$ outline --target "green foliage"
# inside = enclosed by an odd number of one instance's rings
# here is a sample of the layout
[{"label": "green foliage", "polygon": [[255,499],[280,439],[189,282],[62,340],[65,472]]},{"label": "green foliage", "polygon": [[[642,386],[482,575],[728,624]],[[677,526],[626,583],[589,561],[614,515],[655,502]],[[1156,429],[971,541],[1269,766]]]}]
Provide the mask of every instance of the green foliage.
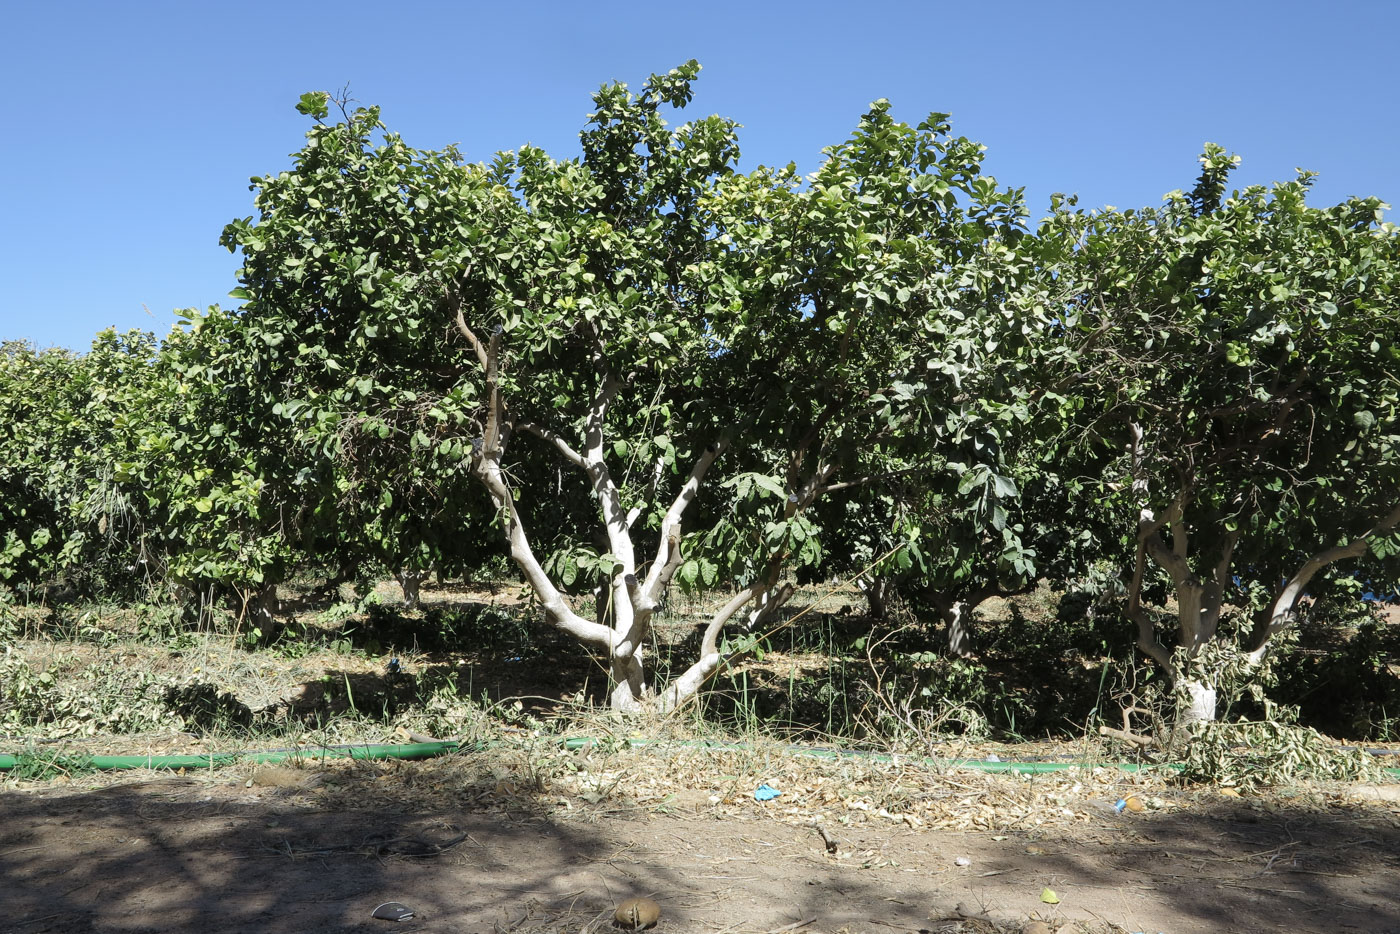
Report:
[{"label": "green foliage", "polygon": [[98,334],[88,354],[78,355],[59,349],[36,351],[23,343],[9,342],[0,347],[0,585],[29,589],[62,581],[92,595],[100,589],[129,593],[147,573],[148,539],[144,502],[120,489],[118,457],[140,422],[132,400],[149,394],[157,381],[153,375],[156,346],[153,336],[134,331],[120,336],[110,328]]},{"label": "green foliage", "polygon": [[[996,557],[1022,578],[1033,571],[1010,530],[1006,506],[1018,488],[1001,464],[1006,439],[1029,418],[1025,393],[1002,392],[1034,345],[1036,329],[1005,302],[1025,275],[1008,257],[1024,232],[1020,196],[979,173],[983,147],[950,134],[944,114],[913,128],[891,119],[888,102],[876,102],[848,141],[827,150],[824,165],[806,184],[789,169],[737,173],[736,124],[714,116],[668,127],[662,112],[688,104],[697,63],[651,77],[637,94],[615,83],[597,91],[578,160],[556,161],[532,146],[471,166],[455,152],[411,149],[368,107],[326,125],[327,96],[306,95],[298,108],[317,120],[291,170],[255,179],[257,215],[228,225],[222,242],[242,255],[238,311],[199,317],[183,372],[202,379],[200,392],[244,413],[207,447],[257,480],[256,499],[224,516],[237,497],[198,496],[211,526],[226,536],[191,573],[219,575],[214,556],[258,582],[284,572],[290,554],[256,549],[273,526],[313,553],[329,545],[404,570],[470,561],[489,526],[504,526],[514,556],[557,621],[569,619],[552,592],[609,583],[615,636],[571,622],[598,642],[630,644],[629,623],[675,574],[682,588],[743,586],[765,601],[785,573],[815,573],[825,559],[823,523],[808,509],[842,478],[860,488],[889,475],[920,476],[956,492],[974,540],[982,528],[1012,535]],[[681,557],[647,579],[648,598],[622,586],[647,570],[637,560],[675,541]],[[721,466],[698,487],[698,503],[669,513],[688,476],[723,451]],[[547,529],[539,574],[531,544],[514,530]],[[252,462],[271,436],[279,438],[277,463]]]},{"label": "green foliage", "polygon": [[1193,654],[1214,639],[1226,600],[1240,604],[1256,583],[1265,595],[1242,642],[1254,651],[1293,619],[1296,593],[1344,559],[1361,557],[1361,571],[1389,581],[1396,573],[1388,531],[1400,518],[1394,493],[1400,472],[1395,365],[1400,349],[1400,230],[1381,221],[1381,202],[1357,197],[1325,209],[1309,207],[1305,200],[1313,176],[1305,171],[1294,181],[1226,193],[1228,176],[1239,160],[1208,144],[1201,177],[1192,193],[1171,192],[1161,208],[1084,214],[1062,203],[1042,225],[1038,242],[1041,260],[1056,271],[1057,304],[1063,309],[1058,376],[1047,396],[1072,423],[1055,456],[1082,478],[1082,494],[1101,514],[1093,537],[1122,556],[1130,614],[1140,621],[1140,646],[1165,665],[1171,650],[1159,644],[1148,621],[1154,565],[1169,582],[1179,604],[1179,643]]},{"label": "green foliage", "polygon": [[1379,619],[1375,607],[1358,599],[1322,600],[1312,606],[1302,621],[1296,642],[1280,652],[1276,665],[1278,683],[1269,690],[1271,699],[1297,709],[1300,722],[1335,737],[1360,741],[1392,742],[1400,731],[1400,628]]},{"label": "green foliage", "polygon": [[57,661],[38,672],[8,646],[0,660],[0,726],[13,733],[30,734],[42,731],[47,735],[93,735],[99,733],[133,733],[162,728],[182,729],[183,719],[168,707],[165,697],[168,681],[148,672],[104,666],[88,666],[61,679],[55,676]]},{"label": "green foliage", "polygon": [[[407,582],[512,563],[534,590],[543,619],[607,653],[623,707],[663,691],[645,678],[653,615],[668,591],[735,594],[689,667],[672,660],[673,704],[741,656],[765,652],[766,630],[798,584],[864,573],[874,605],[892,587],[923,615],[1030,588],[1038,578],[1077,583],[1087,595],[1056,620],[992,631],[985,670],[902,645],[891,663],[903,690],[1010,723],[1073,707],[1054,665],[1067,654],[1115,654],[1108,607],[1120,600],[1139,627],[1139,646],[1182,682],[1201,680],[1231,698],[1259,679],[1258,656],[1213,648],[1232,603],[1247,652],[1293,621],[1298,593],[1391,588],[1399,570],[1400,234],[1371,198],[1316,209],[1305,202],[1312,176],[1230,192],[1235,157],[1207,144],[1197,185],[1150,209],[1083,213],[1062,197],[1032,235],[1020,191],[983,174],[984,146],[953,134],[946,113],[909,126],[877,100],[807,178],[790,166],[739,171],[738,125],[716,115],[670,124],[689,105],[700,65],[690,61],[633,89],[615,82],[596,91],[576,159],[557,159],[530,145],[471,164],[455,149],[414,149],[379,114],[312,91],[296,103],[310,126],[289,167],[253,179],[253,213],[226,225],[220,242],[240,258],[235,309],[189,310],[167,339],[103,331],[86,354],[0,346],[0,597],[44,599],[86,589],[234,599],[239,636],[248,647],[296,642],[270,615],[271,588],[309,565],[363,585],[381,568]],[[412,615],[371,608],[361,646],[531,645],[519,616]],[[24,718],[102,721],[108,712],[75,713],[32,674],[14,670]],[[1388,691],[1378,629],[1360,631],[1336,663],[1371,672],[1353,681]],[[1017,654],[1046,690],[1011,700],[981,693],[1003,658]],[[144,637],[177,641],[183,627],[152,611]],[[1157,624],[1176,597],[1178,663]],[[1299,662],[1297,678],[1321,686],[1335,676]],[[589,594],[597,605],[585,620],[568,598]],[[210,717],[219,697],[190,700]]]}]

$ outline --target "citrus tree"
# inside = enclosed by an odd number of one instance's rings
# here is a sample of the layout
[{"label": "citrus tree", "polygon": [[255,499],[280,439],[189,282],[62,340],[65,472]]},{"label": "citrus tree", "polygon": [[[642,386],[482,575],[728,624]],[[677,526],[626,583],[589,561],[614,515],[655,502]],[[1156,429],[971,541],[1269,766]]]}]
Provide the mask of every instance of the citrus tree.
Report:
[{"label": "citrus tree", "polygon": [[[1201,176],[1191,193],[1171,192],[1160,209],[1079,213],[1062,204],[1041,231],[1063,291],[1061,376],[1050,383],[1053,398],[1075,429],[1063,437],[1065,454],[1080,465],[1084,493],[1128,522],[1127,614],[1137,624],[1139,648],[1169,671],[1183,690],[1187,720],[1215,716],[1222,644],[1236,646],[1235,661],[1247,668],[1262,659],[1271,637],[1295,621],[1309,587],[1322,575],[1355,573],[1361,559],[1392,581],[1400,512],[1400,428],[1396,411],[1400,353],[1400,232],[1381,219],[1382,203],[1360,197],[1321,209],[1305,203],[1312,174],[1270,187],[1253,186],[1227,194],[1228,176],[1239,160],[1217,146],[1206,146]],[[1148,596],[1159,574],[1174,598],[1175,638],[1164,642],[1157,623],[1167,608]],[[1222,640],[1221,617],[1229,604],[1252,611],[1231,644]]]},{"label": "citrus tree", "polygon": [[[373,502],[380,517],[427,508],[454,517],[423,541],[432,553],[495,530],[550,624],[607,654],[616,708],[673,707],[691,697],[726,660],[745,650],[793,593],[793,573],[821,563],[823,530],[811,508],[819,500],[878,485],[917,458],[916,470],[1009,497],[995,426],[1024,417],[997,350],[1003,333],[1030,345],[1015,309],[987,297],[1021,233],[1020,197],[981,175],[982,146],[950,135],[943,114],[914,129],[893,120],[880,101],[809,180],[789,168],[738,173],[735,124],[713,116],[670,127],[663,116],[690,103],[693,61],[632,91],[617,83],[597,92],[578,159],[557,160],[532,147],[469,165],[453,150],[414,150],[384,127],[376,108],[348,109],[332,124],[327,94],[307,94],[299,107],[317,121],[289,171],[254,179],[257,215],[229,224],[223,242],[243,255],[239,309],[222,317],[232,373],[264,395],[256,410],[271,427],[294,422],[306,445],[329,456],[336,490],[301,493],[303,503]],[[728,596],[704,627],[698,657],[666,686],[651,685],[644,659],[656,607],[669,586],[722,589]],[[600,582],[596,611],[587,615],[570,592]],[[459,486],[468,477],[486,494],[485,509]]]},{"label": "citrus tree", "polygon": [[79,354],[58,348],[40,351],[20,342],[7,342],[0,350],[0,558],[0,580],[12,586],[32,587],[62,582],[89,593],[102,589],[130,589],[159,576],[144,497],[122,488],[118,463],[123,451],[142,426],[140,400],[159,392],[158,343],[149,332],[105,330],[99,333],[87,353]]},{"label": "citrus tree", "polygon": [[0,575],[11,587],[46,582],[59,564],[66,540],[74,530],[69,519],[69,505],[76,495],[70,454],[79,446],[63,444],[81,434],[82,360],[76,355],[60,349],[39,352],[25,342],[6,342],[0,349],[0,527],[4,538],[0,543]]}]

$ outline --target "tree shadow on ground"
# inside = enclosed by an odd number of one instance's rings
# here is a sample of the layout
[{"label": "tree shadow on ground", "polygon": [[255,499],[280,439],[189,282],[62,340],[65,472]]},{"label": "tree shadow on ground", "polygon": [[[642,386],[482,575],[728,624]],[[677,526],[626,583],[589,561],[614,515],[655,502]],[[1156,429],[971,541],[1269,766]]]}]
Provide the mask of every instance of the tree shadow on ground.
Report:
[{"label": "tree shadow on ground", "polygon": [[[606,909],[605,904],[581,903],[559,880],[604,855],[589,833],[551,823],[538,803],[525,796],[502,800],[493,787],[464,785],[451,791],[462,802],[495,796],[490,805],[476,811],[420,809],[412,790],[415,769],[407,767],[388,777],[397,792],[380,800],[373,786],[386,778],[380,775],[356,788],[362,808],[322,807],[314,796],[281,788],[246,787],[240,781],[166,779],[56,796],[10,793],[0,796],[6,819],[0,838],[0,876],[6,880],[0,930],[30,932],[146,931],[321,932],[360,931],[382,922],[370,921],[372,911],[382,902],[399,901],[416,910],[432,931],[434,919],[468,911],[486,923],[528,910],[544,914]],[[462,885],[456,877],[464,866],[489,885]],[[441,789],[435,789],[431,801],[441,807]]]},{"label": "tree shadow on ground", "polygon": [[615,906],[631,895],[651,895],[664,904],[667,931],[759,931],[805,919],[879,918],[896,929],[917,930],[926,925],[927,899],[891,902],[891,879],[823,864],[804,829],[749,821],[676,821],[616,799],[561,821],[556,793],[520,794],[486,778],[464,780],[460,770],[417,763],[363,764],[314,784],[249,785],[224,771],[197,779],[169,777],[93,790],[0,793],[6,820],[0,832],[0,930],[33,934],[192,931],[277,934],[374,930],[383,925],[370,917],[380,903],[398,901],[417,911],[413,931],[513,931],[521,934],[608,929]]},{"label": "tree shadow on ground", "polygon": [[1201,808],[1135,815],[1125,813],[1102,833],[1060,838],[1048,834],[1041,840],[1045,854],[1036,860],[1048,884],[1059,882],[1058,890],[1068,901],[1084,887],[1121,890],[1125,904],[1138,903],[1137,919],[1154,930],[1160,929],[1146,903],[1169,904],[1173,914],[1196,920],[1200,931],[1333,931],[1400,932],[1400,891],[1394,882],[1400,869],[1400,820],[1378,808],[1337,807],[1323,810],[1260,804],[1225,802]]}]

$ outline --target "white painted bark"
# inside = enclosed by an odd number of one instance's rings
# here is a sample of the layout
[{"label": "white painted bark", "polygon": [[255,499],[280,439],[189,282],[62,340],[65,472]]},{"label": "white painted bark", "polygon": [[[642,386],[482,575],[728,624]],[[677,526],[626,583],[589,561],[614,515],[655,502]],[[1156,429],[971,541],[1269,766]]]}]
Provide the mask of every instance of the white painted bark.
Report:
[{"label": "white painted bark", "polygon": [[[1209,577],[1202,580],[1191,567],[1191,537],[1184,515],[1191,496],[1190,483],[1185,483],[1160,518],[1149,508],[1147,478],[1142,466],[1143,430],[1134,423],[1130,445],[1134,469],[1133,490],[1139,499],[1138,544],[1134,571],[1129,588],[1128,615],[1138,625],[1138,647],[1159,664],[1166,675],[1188,700],[1176,713],[1179,725],[1216,719],[1218,690],[1215,684],[1194,680],[1177,681],[1178,674],[1172,667],[1171,654],[1157,637],[1151,615],[1142,605],[1140,596],[1148,559],[1164,569],[1172,581],[1177,600],[1178,642],[1193,657],[1216,636],[1238,533],[1229,532],[1221,542],[1217,560]],[[1168,547],[1162,534],[1164,529],[1170,532],[1172,544]]]},{"label": "white painted bark", "polygon": [[[1169,652],[1156,637],[1150,616],[1140,602],[1144,571],[1149,558],[1169,574],[1177,597],[1180,644],[1192,655],[1216,637],[1224,599],[1231,577],[1230,570],[1239,532],[1225,533],[1209,576],[1201,579],[1192,569],[1190,532],[1183,517],[1192,493],[1187,481],[1160,519],[1147,506],[1147,479],[1142,467],[1143,430],[1134,423],[1130,445],[1134,471],[1133,490],[1140,502],[1137,557],[1127,605],[1128,616],[1138,624],[1138,647],[1160,664],[1170,679],[1175,677]],[[1312,555],[1276,592],[1268,607],[1256,617],[1254,627],[1246,645],[1247,659],[1255,665],[1262,661],[1271,638],[1296,620],[1298,601],[1316,575],[1336,562],[1365,555],[1375,537],[1400,526],[1400,503],[1366,532],[1348,542]],[[1190,700],[1178,718],[1185,723],[1215,719],[1218,699],[1216,685],[1193,680],[1178,684]],[[1163,529],[1170,531],[1171,547],[1163,540]]]},{"label": "white painted bark", "polygon": [[972,657],[973,653],[971,649],[971,630],[966,618],[971,615],[965,613],[966,605],[961,600],[949,604],[943,614],[948,631],[948,642],[949,650],[955,657],[966,658]]},{"label": "white painted bark", "polygon": [[1400,504],[1396,506],[1365,533],[1346,543],[1315,554],[1302,564],[1296,573],[1279,588],[1266,611],[1257,616],[1247,646],[1248,657],[1255,663],[1262,661],[1272,637],[1296,621],[1298,601],[1315,575],[1338,561],[1364,556],[1369,549],[1374,538],[1400,526]]},{"label": "white painted bark", "polygon": [[504,403],[500,396],[498,370],[500,357],[498,333],[484,346],[467,326],[459,309],[457,320],[459,328],[474,349],[483,368],[488,395],[486,418],[482,439],[474,447],[472,471],[486,488],[504,526],[511,557],[540,601],[549,623],[583,642],[611,650],[614,632],[608,627],[586,620],[576,614],[544,571],[531,545],[501,463],[510,428],[504,424]]},{"label": "white painted bark", "polygon": [[1216,719],[1218,691],[1214,686],[1194,680],[1182,680],[1181,685],[1190,702],[1182,709],[1178,710],[1177,719],[1179,724],[1186,725],[1202,722],[1212,722]]},{"label": "white painted bark", "polygon": [[413,609],[419,605],[421,592],[421,583],[427,576],[427,572],[414,569],[407,569],[396,572],[395,577],[401,588],[404,608]]},{"label": "white painted bark", "polygon": [[[606,461],[606,413],[621,387],[604,366],[601,344],[595,354],[600,386],[587,415],[582,446],[577,447],[545,425],[507,422],[499,388],[499,333],[483,345],[457,311],[457,326],[477,355],[489,393],[483,437],[475,447],[472,469],[489,493],[503,523],[512,558],[541,603],[548,623],[584,642],[607,649],[612,681],[611,706],[620,711],[635,711],[651,704],[670,711],[695,695],[722,662],[717,639],[725,623],[751,602],[745,622],[750,630],[789,599],[795,588],[778,582],[782,556],[775,556],[763,580],[740,591],[712,618],[703,637],[700,658],[656,698],[645,678],[644,649],[657,603],[682,562],[682,519],[708,472],[729,443],[727,435],[705,448],[663,516],[656,553],[641,580],[631,529],[641,512],[638,507],[626,512]],[[584,470],[598,506],[610,553],[617,559],[616,572],[599,595],[599,619],[594,623],[575,614],[534,553],[501,462],[512,429],[531,433],[554,446],[567,461]],[[820,463],[806,483],[789,498],[784,514],[789,519],[821,494],[836,468]],[[602,611],[603,598],[610,598],[611,625]],[[657,468],[652,489],[661,476]]]},{"label": "white painted bark", "polygon": [[675,709],[694,697],[727,658],[719,652],[718,637],[723,628],[738,612],[753,602],[759,607],[750,613],[751,624],[780,607],[790,598],[795,589],[789,583],[776,588],[766,582],[754,584],[740,590],[713,615],[703,635],[699,658],[661,693],[658,699],[658,708],[664,713]]},{"label": "white painted bark", "polygon": [[857,586],[866,598],[870,618],[877,620],[884,620],[887,615],[887,597],[890,587],[889,578],[878,577],[862,577],[857,579]]}]

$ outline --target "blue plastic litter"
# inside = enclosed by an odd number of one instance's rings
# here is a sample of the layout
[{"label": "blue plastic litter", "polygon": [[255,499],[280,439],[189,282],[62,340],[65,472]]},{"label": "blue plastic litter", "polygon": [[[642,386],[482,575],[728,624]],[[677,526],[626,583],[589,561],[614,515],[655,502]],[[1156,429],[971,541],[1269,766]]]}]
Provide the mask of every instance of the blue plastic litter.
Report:
[{"label": "blue plastic litter", "polygon": [[754,793],[754,799],[761,802],[771,800],[781,795],[782,792],[772,787],[765,782],[758,787]]}]

